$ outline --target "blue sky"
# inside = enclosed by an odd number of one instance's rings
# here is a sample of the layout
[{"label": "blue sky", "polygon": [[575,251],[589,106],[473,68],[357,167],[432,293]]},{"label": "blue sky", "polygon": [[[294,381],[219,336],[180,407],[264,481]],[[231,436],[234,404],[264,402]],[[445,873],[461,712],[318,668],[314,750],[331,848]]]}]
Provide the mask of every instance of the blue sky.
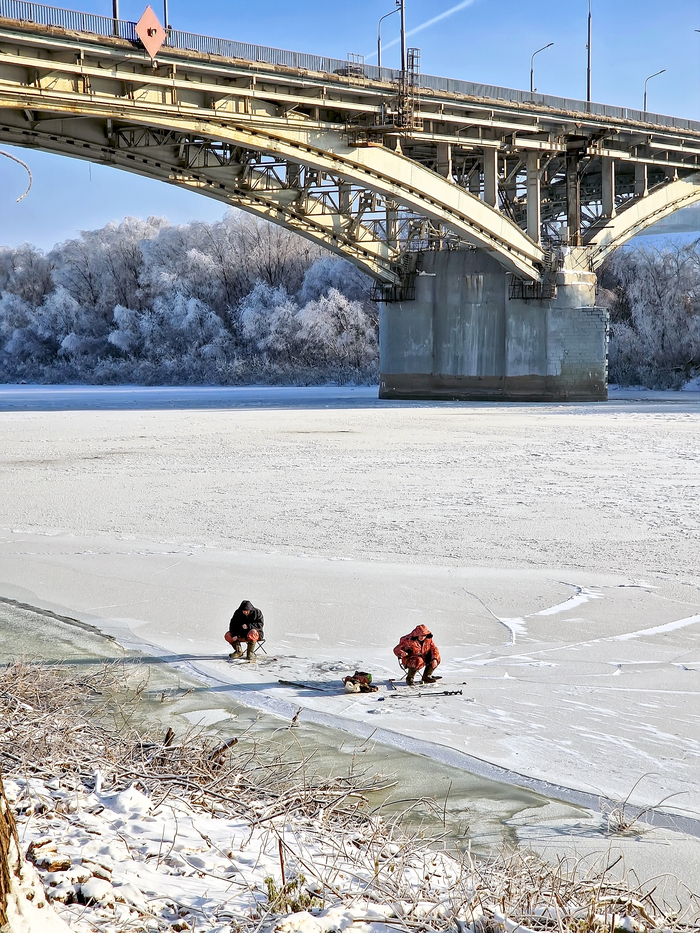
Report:
[{"label": "blue sky", "polygon": [[[406,0],[408,30],[449,13],[410,37],[409,44],[420,47],[423,72],[512,87],[528,88],[531,53],[552,41],[554,45],[536,57],[535,83],[540,92],[578,98],[585,98],[587,0],[440,0]],[[29,163],[34,176],[33,190],[19,205],[14,201],[24,189],[25,173],[8,159],[0,158],[0,245],[15,245],[29,240],[46,249],[57,242],[124,216],[162,215],[179,224],[191,219],[214,220],[223,216],[224,206],[203,197],[108,168],[39,153],[5,148]],[[593,100],[641,109],[645,77],[665,67],[666,73],[649,82],[649,110],[700,120],[700,32],[700,0],[593,0]],[[345,58],[348,52],[364,54],[368,61],[375,61],[378,17],[394,9],[394,0],[269,0],[255,4],[245,0],[168,0],[170,25],[183,30]],[[382,64],[398,65],[398,45],[388,46],[398,33],[398,15],[384,21],[382,34],[386,47]],[[78,0],[58,5],[111,15],[111,0]],[[145,0],[120,0],[121,18],[136,20],[145,7]],[[159,17],[162,13],[162,0],[150,0]]]}]

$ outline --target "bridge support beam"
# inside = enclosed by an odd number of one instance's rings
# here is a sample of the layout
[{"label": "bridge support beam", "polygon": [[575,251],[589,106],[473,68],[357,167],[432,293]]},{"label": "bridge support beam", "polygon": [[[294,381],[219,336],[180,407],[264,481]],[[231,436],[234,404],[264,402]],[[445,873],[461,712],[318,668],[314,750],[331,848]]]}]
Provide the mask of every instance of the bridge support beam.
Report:
[{"label": "bridge support beam", "polygon": [[615,163],[613,159],[608,157],[602,157],[601,162],[602,196],[602,213],[604,217],[613,218],[616,212],[615,197]]},{"label": "bridge support beam", "polygon": [[452,145],[445,143],[437,143],[437,162],[436,171],[443,177],[452,180],[453,173],[452,150]]},{"label": "bridge support beam", "polygon": [[496,149],[484,149],[484,199],[485,203],[499,210],[498,195],[498,154]]},{"label": "bridge support beam", "polygon": [[540,246],[541,243],[541,191],[539,158],[537,152],[528,153],[527,160],[527,232],[529,237]]},{"label": "bridge support beam", "polygon": [[566,187],[568,240],[569,246],[576,247],[581,246],[581,197],[579,167],[579,153],[577,149],[567,151],[566,160]]},{"label": "bridge support beam", "polygon": [[635,166],[635,197],[645,197],[648,193],[648,173],[646,164],[638,163]]},{"label": "bridge support beam", "polygon": [[479,250],[426,252],[419,255],[415,300],[380,305],[380,398],[536,401],[595,401],[607,399],[607,311],[595,307],[595,274],[565,269],[558,273],[557,296],[553,299],[510,298],[510,278],[493,258]]}]

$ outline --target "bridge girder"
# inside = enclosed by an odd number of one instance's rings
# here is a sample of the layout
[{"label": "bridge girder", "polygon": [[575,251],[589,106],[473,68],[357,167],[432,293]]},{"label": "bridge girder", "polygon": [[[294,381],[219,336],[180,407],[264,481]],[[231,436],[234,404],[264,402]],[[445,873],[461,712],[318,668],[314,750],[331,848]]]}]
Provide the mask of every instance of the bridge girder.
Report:
[{"label": "bridge girder", "polygon": [[592,268],[596,271],[613,251],[626,243],[634,236],[678,210],[700,201],[700,172],[680,180],[672,181],[651,191],[643,197],[631,199],[611,218],[606,218],[591,227],[584,241]]},{"label": "bridge girder", "polygon": [[[244,177],[232,166],[194,166],[177,157],[177,150],[184,148],[203,148],[210,141],[201,139],[195,145],[190,135],[167,131],[169,146],[121,148],[109,145],[101,121],[81,121],[82,140],[71,132],[58,133],[20,125],[8,119],[9,109],[3,113],[3,101],[0,91],[0,141],[21,147],[38,149],[120,169],[191,190],[291,229],[308,239],[347,259],[378,280],[390,284],[399,284],[399,277],[393,268],[398,259],[398,249],[391,250],[369,223],[362,223],[362,212],[334,210],[308,190],[274,187],[267,183],[264,169],[249,170]],[[73,115],[68,114],[59,121],[65,126]]]},{"label": "bridge girder", "polygon": [[[335,131],[310,132],[305,128],[282,128],[258,117],[225,124],[189,118],[189,114],[173,114],[136,102],[126,109],[122,102],[68,97],[54,91],[38,94],[26,89],[9,93],[0,86],[0,110],[25,111],[54,114],[68,120],[74,117],[91,117],[97,120],[127,121],[148,129],[175,132],[182,138],[199,137],[211,143],[224,142],[249,152],[269,155],[289,166],[303,166],[358,190],[371,192],[414,219],[423,218],[443,239],[451,233],[453,239],[492,252],[504,266],[521,276],[537,280],[543,253],[510,219],[462,189],[397,152],[381,147],[351,147]],[[201,191],[249,211],[260,213],[330,247],[330,240],[337,239],[337,248],[375,277],[391,283],[397,279],[390,262],[398,260],[398,253],[385,241],[383,249],[367,251],[370,235],[363,238],[366,242],[353,244],[340,235],[342,224],[336,222],[333,234],[305,221],[304,212],[261,197],[250,199],[238,183],[224,195],[224,188],[205,181]],[[18,145],[47,146],[46,134],[14,133],[12,140],[0,129],[0,138]],[[73,132],[73,142],[64,141],[63,153],[92,157],[81,138],[82,128],[78,122]],[[137,170],[144,175],[152,174],[147,159]],[[135,171],[133,167],[114,157],[113,165]],[[192,185],[197,179],[187,180],[173,177],[175,183]],[[354,219],[353,229],[364,232],[363,224]],[[370,253],[383,252],[382,262]],[[106,130],[105,145],[109,145]],[[98,160],[105,161],[103,153]]]}]

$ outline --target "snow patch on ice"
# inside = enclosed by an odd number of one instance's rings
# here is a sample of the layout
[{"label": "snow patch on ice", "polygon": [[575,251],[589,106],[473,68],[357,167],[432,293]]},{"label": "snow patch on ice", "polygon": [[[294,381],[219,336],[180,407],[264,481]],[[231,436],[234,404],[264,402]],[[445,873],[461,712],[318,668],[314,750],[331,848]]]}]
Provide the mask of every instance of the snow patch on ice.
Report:
[{"label": "snow patch on ice", "polygon": [[615,636],[609,639],[612,641],[624,641],[652,635],[661,634],[700,623],[700,615],[697,615],[670,622],[665,624]]},{"label": "snow patch on ice", "polygon": [[565,601],[559,604],[537,612],[532,615],[539,616],[547,616],[570,610],[589,601],[589,600],[602,598],[602,594],[593,591],[586,588],[576,586],[576,593]]},{"label": "snow patch on ice", "polygon": [[499,617],[499,621],[508,628],[511,634],[511,644],[515,644],[517,635],[523,636],[527,634],[527,629],[524,618],[519,617],[509,618],[503,618]]},{"label": "snow patch on ice", "polygon": [[212,725],[226,719],[238,718],[229,710],[221,708],[219,709],[209,709],[199,710],[183,713],[183,717],[196,726],[207,726]]}]

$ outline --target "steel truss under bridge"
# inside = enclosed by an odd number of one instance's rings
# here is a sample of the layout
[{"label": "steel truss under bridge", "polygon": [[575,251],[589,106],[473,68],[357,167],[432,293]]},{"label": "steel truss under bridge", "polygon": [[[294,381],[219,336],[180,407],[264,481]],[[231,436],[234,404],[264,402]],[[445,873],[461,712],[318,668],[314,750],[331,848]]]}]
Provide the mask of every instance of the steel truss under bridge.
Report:
[{"label": "steel truss under bridge", "polygon": [[580,267],[595,270],[611,251],[652,223],[700,198],[700,124],[685,120],[419,74],[419,50],[413,50],[409,73],[172,31],[153,62],[141,45],[132,23],[15,0],[0,0],[0,142],[58,153],[124,169],[196,191],[288,227],[357,264],[393,295],[406,294],[416,251],[475,247],[490,253],[523,284],[518,293],[544,294],[562,254],[574,255]]}]

